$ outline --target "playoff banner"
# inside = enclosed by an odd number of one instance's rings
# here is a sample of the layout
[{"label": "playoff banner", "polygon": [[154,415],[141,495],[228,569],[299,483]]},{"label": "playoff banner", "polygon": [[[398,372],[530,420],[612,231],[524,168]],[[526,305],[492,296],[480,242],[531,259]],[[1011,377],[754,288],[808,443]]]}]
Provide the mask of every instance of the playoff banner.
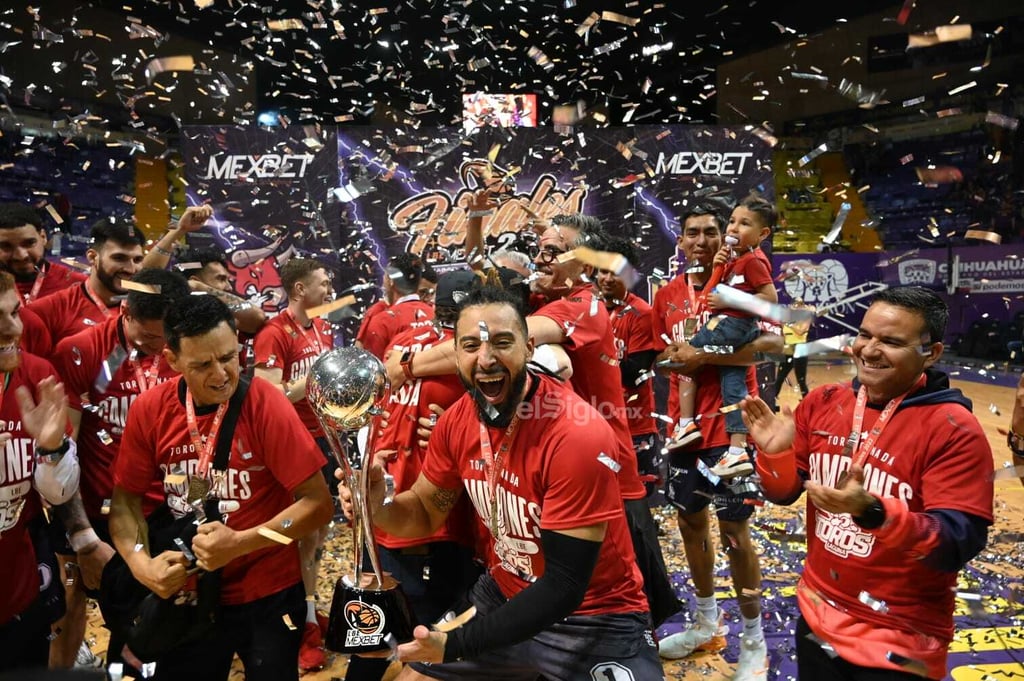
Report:
[{"label": "playoff banner", "polygon": [[522,231],[533,213],[545,219],[559,213],[582,212],[600,218],[609,230],[639,240],[643,260],[635,264],[648,278],[636,292],[648,298],[662,276],[672,274],[678,263],[675,245],[679,214],[688,203],[707,197],[731,205],[753,190],[774,201],[769,146],[753,133],[734,128],[693,126],[647,126],[583,129],[565,135],[546,128],[481,128],[468,135],[462,128],[365,127],[261,129],[205,126],[185,128],[183,148],[190,203],[210,202],[216,210],[208,236],[230,252],[240,294],[260,294],[268,311],[283,305],[276,266],[296,253],[319,258],[334,272],[336,292],[362,291],[359,308],[348,311],[351,322],[341,324],[348,335],[353,335],[361,310],[378,296],[383,263],[394,254],[410,250],[440,268],[465,261],[466,203],[486,176],[504,180],[502,202],[495,214],[484,219],[485,238],[490,248],[508,247],[531,252],[534,241]]}]

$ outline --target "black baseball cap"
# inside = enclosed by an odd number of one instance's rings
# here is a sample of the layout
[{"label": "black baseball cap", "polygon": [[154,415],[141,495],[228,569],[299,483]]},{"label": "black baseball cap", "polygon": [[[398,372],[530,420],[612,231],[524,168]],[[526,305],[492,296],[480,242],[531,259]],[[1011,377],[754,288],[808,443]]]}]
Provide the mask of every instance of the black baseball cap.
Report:
[{"label": "black baseball cap", "polygon": [[434,301],[436,307],[446,307],[453,308],[472,290],[481,286],[483,282],[480,277],[474,270],[462,269],[443,273],[439,278],[436,288]]}]

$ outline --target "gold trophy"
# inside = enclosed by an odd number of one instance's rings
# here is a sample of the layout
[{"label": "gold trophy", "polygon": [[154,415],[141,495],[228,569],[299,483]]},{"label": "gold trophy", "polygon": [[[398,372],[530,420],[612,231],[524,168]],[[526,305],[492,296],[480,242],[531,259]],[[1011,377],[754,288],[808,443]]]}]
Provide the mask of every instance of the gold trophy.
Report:
[{"label": "gold trophy", "polygon": [[[324,646],[337,653],[366,654],[395,648],[399,642],[411,640],[415,625],[408,600],[397,581],[381,569],[369,502],[369,472],[374,450],[374,429],[371,424],[389,395],[389,383],[384,364],[370,353],[355,347],[335,348],[321,355],[314,364],[307,379],[307,398],[325,433],[331,450],[353,495],[353,553],[354,575],[341,577],[336,581]],[[350,460],[349,436],[368,424],[371,428],[357,469],[365,473],[360,476]],[[364,573],[364,549],[369,558],[373,573]],[[356,451],[351,460],[359,458]]]}]

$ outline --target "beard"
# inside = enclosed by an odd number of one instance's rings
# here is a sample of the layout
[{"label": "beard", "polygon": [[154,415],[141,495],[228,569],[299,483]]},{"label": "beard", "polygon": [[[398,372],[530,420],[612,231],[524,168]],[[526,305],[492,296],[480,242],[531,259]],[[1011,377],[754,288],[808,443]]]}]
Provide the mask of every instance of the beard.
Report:
[{"label": "beard", "polygon": [[460,380],[474,401],[480,421],[490,427],[505,428],[510,424],[518,409],[529,374],[524,367],[518,374],[511,377],[510,389],[505,400],[497,405],[490,404],[484,394],[464,377],[461,372],[457,372]]},{"label": "beard", "polygon": [[121,294],[125,292],[123,288],[118,284],[116,275],[112,275],[105,271],[101,262],[98,266],[96,271],[98,279],[103,286],[113,293]]}]

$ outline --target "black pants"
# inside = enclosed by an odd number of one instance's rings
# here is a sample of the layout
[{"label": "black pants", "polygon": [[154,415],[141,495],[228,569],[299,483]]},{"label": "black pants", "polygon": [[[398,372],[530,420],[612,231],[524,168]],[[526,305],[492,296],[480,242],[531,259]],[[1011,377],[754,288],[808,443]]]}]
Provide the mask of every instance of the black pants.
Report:
[{"label": "black pants", "polygon": [[838,657],[832,657],[817,643],[809,637],[812,633],[804,618],[800,616],[796,629],[796,645],[798,669],[798,679],[805,681],[819,681],[827,679],[831,681],[903,681],[908,680],[921,681],[921,676],[915,674],[889,669],[868,668],[855,665]]},{"label": "black pants", "polygon": [[791,370],[795,369],[796,378],[802,395],[806,396],[809,392],[806,379],[807,378],[808,358],[806,357],[795,358],[791,356],[787,356],[784,361],[780,362],[778,368],[775,386],[775,391],[776,397],[778,397],[787,377]]},{"label": "black pants", "polygon": [[[225,681],[229,675],[234,654],[237,653],[244,667],[246,681],[298,681],[298,655],[306,612],[304,587],[301,582],[274,594],[243,605],[223,606],[221,621],[209,637],[177,649],[156,663],[155,681]],[[295,628],[289,628],[283,619],[287,613]]]}]

